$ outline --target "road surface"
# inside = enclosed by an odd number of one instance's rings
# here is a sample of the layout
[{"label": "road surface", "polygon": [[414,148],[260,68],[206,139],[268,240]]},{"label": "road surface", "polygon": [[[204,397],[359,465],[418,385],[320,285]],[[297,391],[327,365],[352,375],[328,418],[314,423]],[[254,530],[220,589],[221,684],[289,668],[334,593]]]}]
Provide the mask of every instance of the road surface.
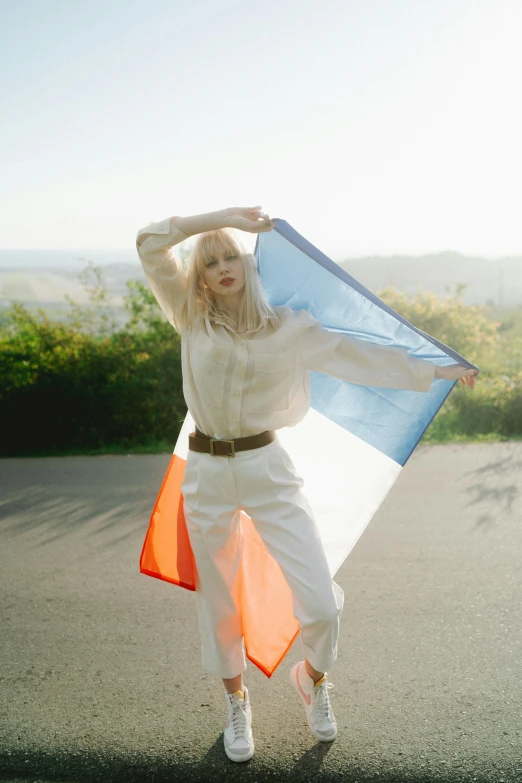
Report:
[{"label": "road surface", "polygon": [[298,642],[270,680],[250,665],[247,675],[253,706],[256,752],[252,761],[241,765],[227,761],[222,745],[225,704],[221,683],[201,669],[194,594],[139,573],[138,562],[150,512],[170,455],[84,457],[0,460],[0,566],[1,572],[0,781],[104,781],[315,781],[486,781],[493,783],[522,781],[522,442],[505,443],[419,446],[336,578],[345,593],[339,659],[330,676],[340,737],[330,745],[314,741],[288,677],[289,667],[300,658]]}]

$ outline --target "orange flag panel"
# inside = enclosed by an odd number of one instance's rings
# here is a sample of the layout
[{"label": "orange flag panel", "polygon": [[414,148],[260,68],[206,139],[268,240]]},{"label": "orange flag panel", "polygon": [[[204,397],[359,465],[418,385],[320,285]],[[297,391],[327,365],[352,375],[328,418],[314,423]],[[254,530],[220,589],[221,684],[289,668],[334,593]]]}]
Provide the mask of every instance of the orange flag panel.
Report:
[{"label": "orange flag panel", "polygon": [[[269,678],[287,653],[298,633],[297,622],[293,614],[292,594],[278,564],[266,548],[251,518],[241,511],[241,524],[243,528],[243,548],[238,608],[241,615],[244,639],[247,656]],[[185,521],[181,488],[186,461],[173,454],[151,516],[140,559],[140,572],[167,581],[193,591],[197,589],[197,571]]]}]

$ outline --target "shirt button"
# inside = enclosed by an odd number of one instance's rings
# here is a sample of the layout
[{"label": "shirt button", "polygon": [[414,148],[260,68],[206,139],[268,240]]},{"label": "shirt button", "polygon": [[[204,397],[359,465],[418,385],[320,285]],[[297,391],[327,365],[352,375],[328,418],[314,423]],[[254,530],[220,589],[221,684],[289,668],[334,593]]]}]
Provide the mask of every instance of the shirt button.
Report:
[{"label": "shirt button", "polygon": [[244,367],[245,365],[245,363],[243,362],[241,362],[239,363],[241,367]]}]

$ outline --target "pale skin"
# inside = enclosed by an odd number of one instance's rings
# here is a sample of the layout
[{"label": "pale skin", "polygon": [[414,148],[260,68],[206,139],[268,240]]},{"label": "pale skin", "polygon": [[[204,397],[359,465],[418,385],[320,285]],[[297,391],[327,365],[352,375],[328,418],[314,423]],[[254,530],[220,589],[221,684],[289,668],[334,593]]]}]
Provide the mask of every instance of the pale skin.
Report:
[{"label": "pale skin", "polygon": [[[175,225],[188,236],[220,228],[230,227],[253,233],[258,233],[272,230],[274,223],[260,206],[250,208],[246,207],[230,208],[210,213],[187,217],[178,217],[174,219]],[[243,294],[245,280],[242,256],[232,255],[223,249],[207,265],[202,275],[204,284],[208,287],[221,307],[237,315]],[[458,380],[465,386],[474,389],[477,370],[467,368],[456,363],[456,364],[435,367],[434,377],[451,381]],[[222,678],[227,693],[243,691],[243,675],[241,674],[233,678]],[[306,658],[305,668],[308,675],[316,682],[322,678],[324,673],[314,669]],[[229,286],[223,286],[220,281],[231,277],[235,281]]]}]

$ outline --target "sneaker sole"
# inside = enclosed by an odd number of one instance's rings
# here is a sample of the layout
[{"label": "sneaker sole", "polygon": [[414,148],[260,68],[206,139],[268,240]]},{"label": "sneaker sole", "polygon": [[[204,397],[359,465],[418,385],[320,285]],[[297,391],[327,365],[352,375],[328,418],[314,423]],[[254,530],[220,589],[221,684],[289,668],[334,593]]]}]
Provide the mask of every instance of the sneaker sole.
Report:
[{"label": "sneaker sole", "polygon": [[235,756],[232,754],[225,748],[225,752],[227,756],[231,761],[236,762],[245,762],[249,760],[253,757],[254,753],[254,747],[247,755]]},{"label": "sneaker sole", "polygon": [[302,696],[299,688],[297,684],[296,674],[298,665],[290,669],[290,678],[293,685],[301,701],[305,708],[305,712],[308,725],[311,732],[315,738],[322,742],[330,742],[336,739],[337,735],[337,729],[331,735],[327,736],[321,735],[317,733],[311,724],[309,719],[308,712],[306,708],[307,705]]}]

